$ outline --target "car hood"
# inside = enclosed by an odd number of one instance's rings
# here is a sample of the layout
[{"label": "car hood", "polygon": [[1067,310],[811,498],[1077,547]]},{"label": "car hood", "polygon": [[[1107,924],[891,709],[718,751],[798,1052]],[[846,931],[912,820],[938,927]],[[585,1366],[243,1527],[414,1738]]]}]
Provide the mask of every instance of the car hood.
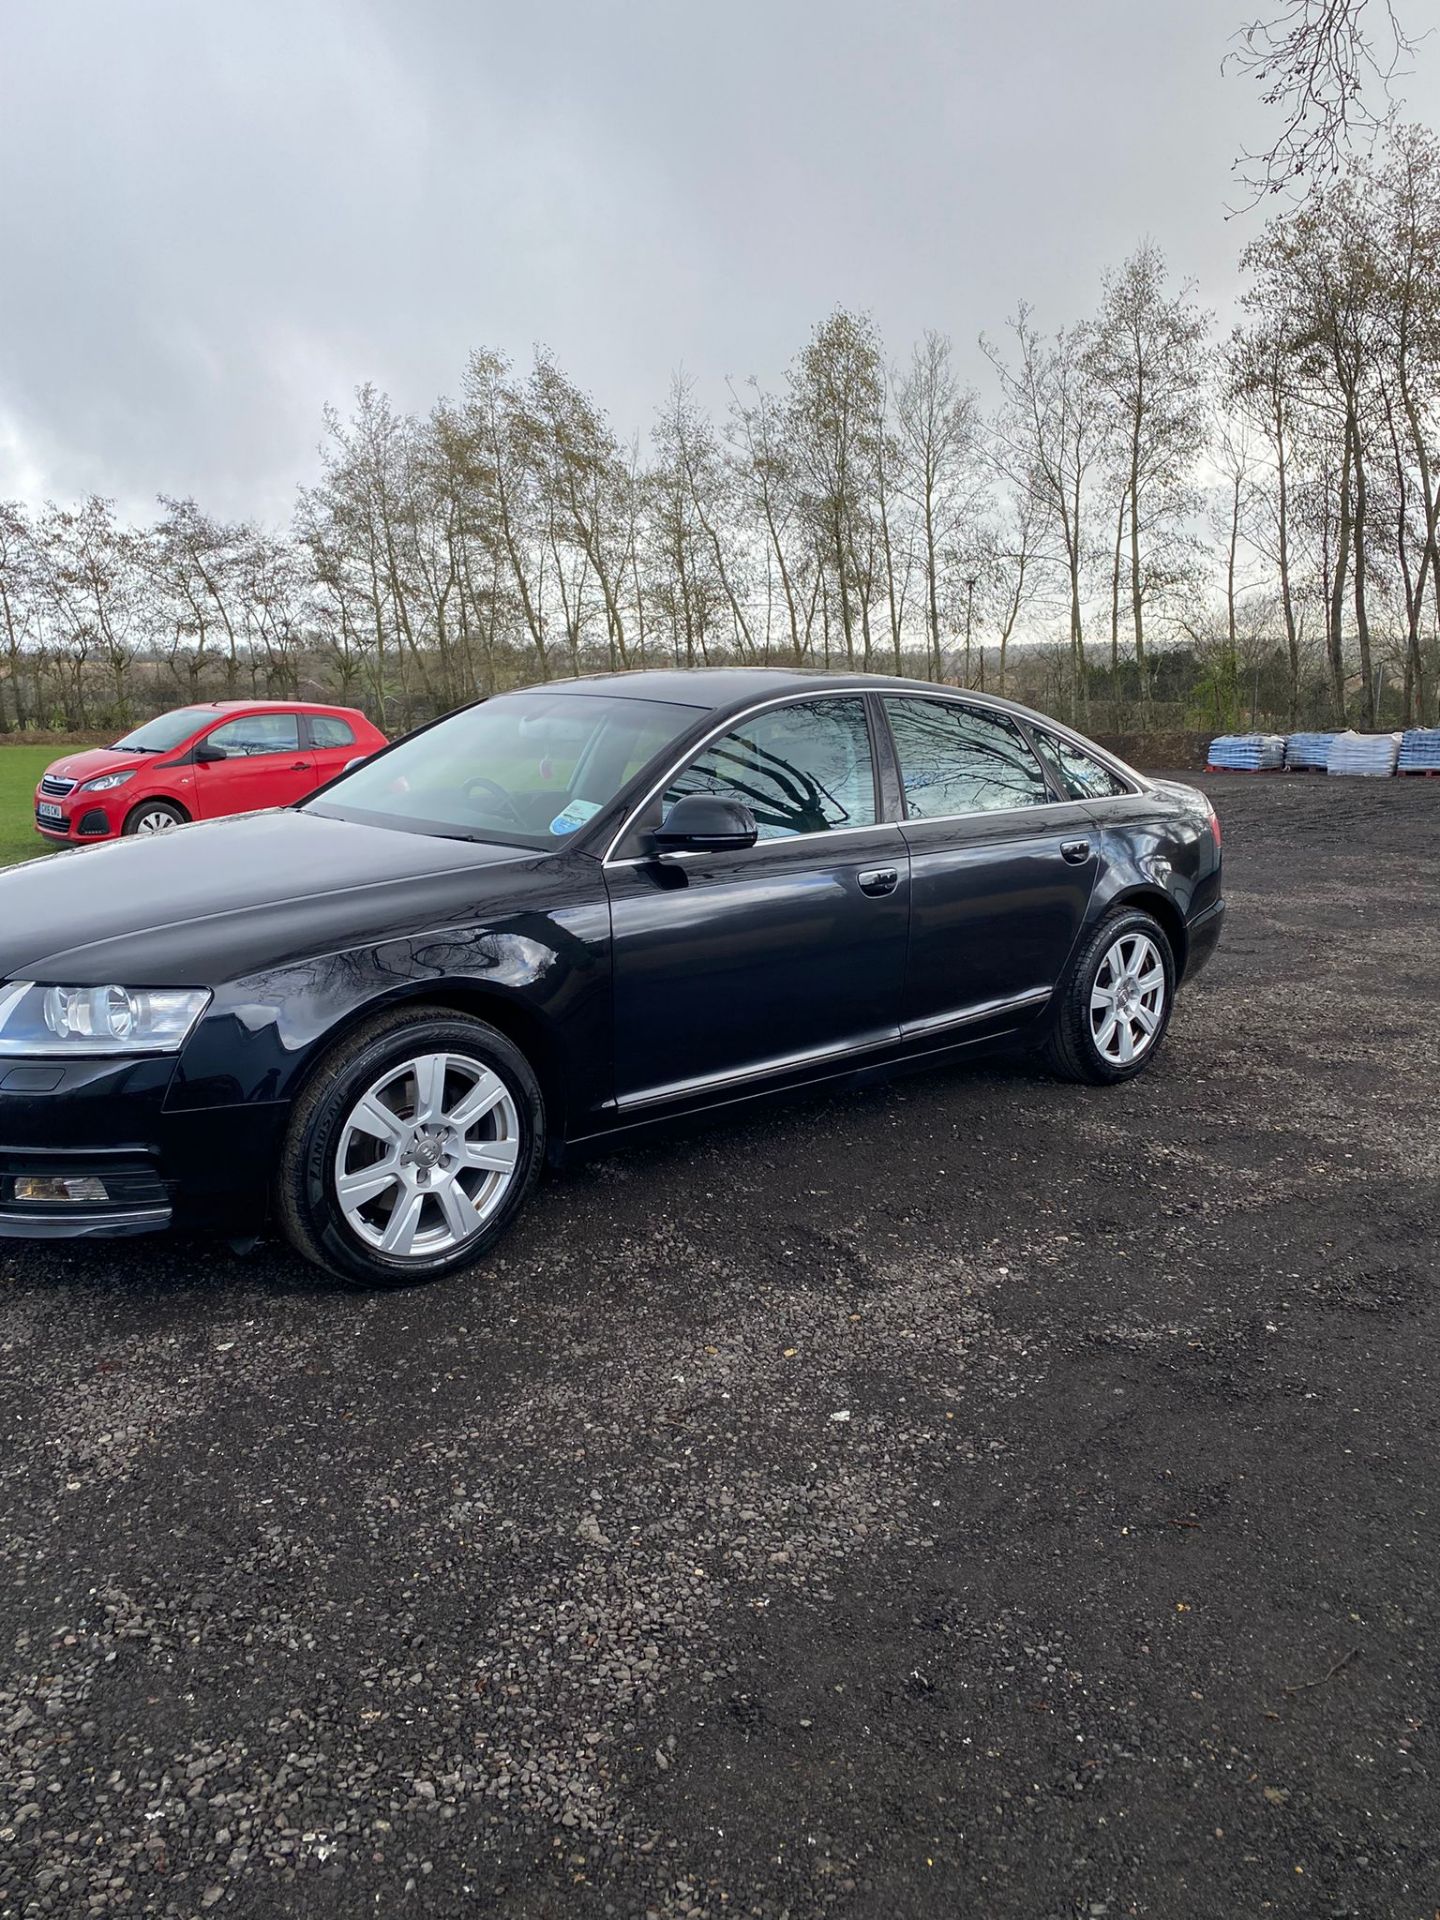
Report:
[{"label": "car hood", "polygon": [[266,967],[474,914],[491,897],[504,897],[505,872],[547,858],[509,847],[449,840],[282,809],[239,816],[60,853],[0,873],[0,979],[31,978],[64,984],[217,985]]},{"label": "car hood", "polygon": [[79,751],[61,758],[45,769],[46,774],[65,779],[82,782],[113,771],[136,771],[165,756],[148,753],[126,752],[107,747]]}]

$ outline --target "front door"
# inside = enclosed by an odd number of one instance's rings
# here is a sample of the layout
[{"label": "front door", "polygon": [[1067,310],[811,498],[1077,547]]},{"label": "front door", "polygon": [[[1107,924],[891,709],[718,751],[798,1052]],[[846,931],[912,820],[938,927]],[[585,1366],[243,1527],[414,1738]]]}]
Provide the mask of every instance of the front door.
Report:
[{"label": "front door", "polygon": [[1058,800],[1020,727],[1004,713],[950,699],[887,695],[883,701],[896,750],[907,812],[904,834],[911,858],[911,939],[903,1021],[907,1040],[1004,1030],[1037,1018],[1063,973],[1084,918],[1098,869],[1099,836],[1084,805]]},{"label": "front door", "polygon": [[194,786],[197,818],[205,819],[290,804],[311,791],[316,783],[314,755],[301,745],[298,714],[291,712],[259,712],[224,722],[205,736],[205,745],[223,750],[224,760],[196,762]]},{"label": "front door", "polygon": [[[898,1037],[908,926],[908,858],[898,824],[880,824],[872,744],[863,698],[834,696],[772,705],[704,745],[646,808],[607,869],[613,932],[616,1102],[622,1114],[673,1100],[699,1099],[816,1072],[851,1052],[892,1045]],[[727,794],[750,806],[760,830],[757,845],[735,853],[646,857],[647,834],[679,798],[697,791]]]}]

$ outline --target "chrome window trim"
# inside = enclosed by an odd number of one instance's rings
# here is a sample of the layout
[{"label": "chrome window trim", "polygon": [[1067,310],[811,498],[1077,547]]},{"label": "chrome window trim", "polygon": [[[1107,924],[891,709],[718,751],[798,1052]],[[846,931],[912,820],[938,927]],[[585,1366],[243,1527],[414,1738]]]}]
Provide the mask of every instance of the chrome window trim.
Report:
[{"label": "chrome window trim", "polygon": [[[612,856],[641,814],[672,779],[714,740],[737,728],[761,712],[785,705],[814,704],[825,699],[858,697],[871,688],[842,686],[810,691],[793,691],[767,698],[722,719],[675,761],[630,811],[601,858],[604,866],[632,865],[657,856],[651,855],[614,860]],[[773,842],[757,842],[756,845],[789,844],[800,840],[830,838],[898,823],[877,820],[861,828],[835,829],[779,837]],[[876,809],[883,803],[879,787],[879,769],[868,708],[863,714],[871,753]]]},{"label": "chrome window trim", "polygon": [[[677,760],[629,811],[602,856],[603,867],[622,867],[648,863],[655,855],[615,857],[615,851],[657,794],[662,793],[668,782],[711,742],[769,708],[792,704],[809,704],[825,698],[855,697],[869,693],[878,697],[946,700],[956,704],[977,706],[1007,718],[1023,730],[1027,719],[998,698],[969,690],[885,685],[871,683],[831,686],[819,691],[791,691],[759,701],[718,722]],[[755,844],[759,846],[792,844],[799,841],[829,839],[883,827],[985,818],[1004,812],[1031,818],[1052,808],[1101,805],[1110,800],[1132,797],[1148,789],[1141,774],[1061,723],[1042,716],[1042,724],[1106,766],[1130,785],[1129,793],[1088,801],[1066,799],[1023,808],[975,810],[917,820],[877,821],[868,826],[791,835]],[[689,853],[666,855],[670,859],[698,857]],[[903,772],[900,768],[896,759],[903,802]]]},{"label": "chrome window trim", "polygon": [[1034,723],[1068,741],[1127,783],[1127,793],[1082,800],[1070,797],[1046,801],[1033,806],[987,809],[971,809],[944,815],[909,816],[904,785],[904,772],[897,745],[894,749],[902,799],[907,809],[904,825],[929,824],[986,818],[1000,814],[1029,817],[1055,807],[1097,805],[1109,800],[1131,797],[1145,790],[1140,776],[1096,744],[1089,742],[1062,724],[1043,717],[1032,723],[1025,712],[1017,713],[996,698],[959,689],[916,690],[888,688],[879,690],[880,700],[903,699],[940,700],[963,706],[975,706],[1009,720],[1019,731],[1045,780],[1047,792],[1051,784],[1047,769],[1028,733]]},{"label": "chrome window trim", "polygon": [[1027,732],[1035,730],[1050,734],[1068,744],[1125,783],[1125,791],[1120,793],[1090,796],[1077,800],[1075,804],[1090,805],[1102,804],[1107,801],[1132,797],[1149,790],[1150,782],[1097,744],[1088,741],[1060,723],[1044,718],[1025,722]]}]

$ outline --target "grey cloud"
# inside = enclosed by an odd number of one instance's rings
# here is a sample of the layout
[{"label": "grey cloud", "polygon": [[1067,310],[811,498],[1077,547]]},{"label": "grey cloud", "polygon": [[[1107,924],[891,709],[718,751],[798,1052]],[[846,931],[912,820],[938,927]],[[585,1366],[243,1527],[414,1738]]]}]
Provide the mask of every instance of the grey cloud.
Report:
[{"label": "grey cloud", "polygon": [[[0,89],[0,492],[66,497],[95,488],[140,511],[157,491],[192,492],[219,511],[285,516],[296,481],[312,472],[321,406],[371,378],[412,408],[455,386],[468,348],[485,342],[522,359],[542,340],[628,431],[645,428],[671,368],[683,363],[719,401],[726,374],[776,379],[812,324],[838,301],[870,310],[896,352],[927,325],[950,331],[977,379],[976,333],[998,330],[1020,296],[1058,323],[1092,304],[1101,270],[1148,232],[1220,307],[1235,287],[1235,256],[1257,221],[1225,223],[1229,157],[1265,128],[1253,95],[1218,69],[1240,2],[1018,0],[1013,6],[850,1],[482,5],[463,0],[249,0],[237,7],[153,0],[8,0]],[[1440,106],[1440,58],[1428,45],[1407,91],[1414,118]]]}]

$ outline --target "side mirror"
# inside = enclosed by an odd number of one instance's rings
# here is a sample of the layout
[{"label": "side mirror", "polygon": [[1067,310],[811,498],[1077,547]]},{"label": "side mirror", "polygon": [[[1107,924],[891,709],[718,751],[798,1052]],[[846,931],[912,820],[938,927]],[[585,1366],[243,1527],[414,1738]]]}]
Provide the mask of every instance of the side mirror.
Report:
[{"label": "side mirror", "polygon": [[193,758],[196,763],[205,764],[223,761],[228,757],[226,750],[207,741],[202,741],[194,749]]},{"label": "side mirror", "polygon": [[754,845],[758,838],[757,824],[749,808],[739,801],[720,795],[696,792],[683,797],[674,805],[661,825],[654,829],[650,837],[654,852],[660,855],[683,852],[716,852],[739,851]]}]

